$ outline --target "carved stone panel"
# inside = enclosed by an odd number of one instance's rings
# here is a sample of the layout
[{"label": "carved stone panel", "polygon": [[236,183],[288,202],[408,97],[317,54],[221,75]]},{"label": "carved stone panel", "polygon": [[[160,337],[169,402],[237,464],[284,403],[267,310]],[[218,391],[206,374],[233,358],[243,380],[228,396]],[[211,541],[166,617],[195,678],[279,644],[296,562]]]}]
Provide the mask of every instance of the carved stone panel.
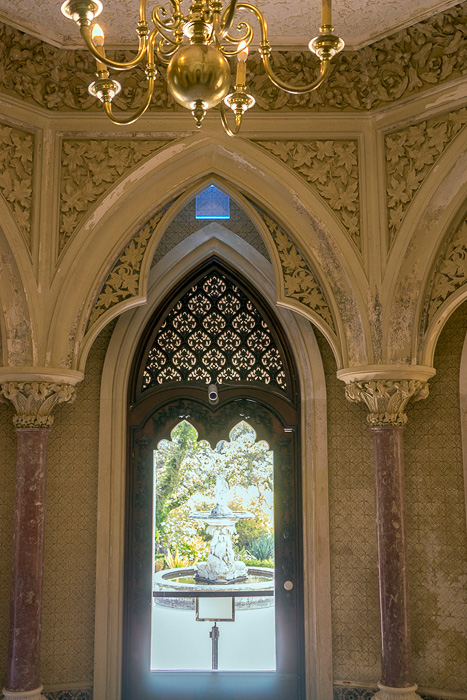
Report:
[{"label": "carved stone panel", "polygon": [[361,249],[360,234],[360,212],[358,166],[358,145],[356,140],[316,140],[307,142],[281,141],[261,141],[257,143],[278,157],[302,176],[307,182],[325,201],[337,216],[356,245]]},{"label": "carved stone panel", "polygon": [[32,187],[34,143],[34,136],[22,130],[0,123],[0,191],[22,233],[29,248],[31,244]]},{"label": "carved stone panel", "polygon": [[385,148],[387,183],[387,196],[388,224],[390,243],[394,240],[409,207],[419,189],[439,158],[453,139],[463,128],[467,122],[467,107],[457,111],[416,124],[397,132],[386,136],[385,143]]},{"label": "carved stone panel", "polygon": [[440,262],[434,278],[426,318],[425,328],[428,326],[439,307],[444,303],[448,297],[461,287],[467,284],[467,219],[465,219],[455,233],[447,248],[443,257]]},{"label": "carved stone panel", "polygon": [[62,148],[62,162],[60,205],[60,250],[62,250],[68,240],[94,203],[115,183],[141,161],[163,147],[168,141],[149,140],[79,140],[64,140]]},{"label": "carved stone panel", "polygon": [[104,312],[126,299],[137,296],[140,290],[139,286],[141,267],[148,244],[165,211],[162,211],[153,216],[138,232],[127,245],[108,276],[100,292],[90,316],[88,329],[97,321]]},{"label": "carved stone panel", "polygon": [[[358,51],[343,52],[335,60],[332,74],[324,87],[306,95],[291,95],[272,86],[263,69],[258,52],[254,52],[248,62],[248,89],[254,94],[259,109],[274,110],[285,108],[292,110],[369,110],[415,94],[461,76],[465,70],[466,1],[458,5]],[[100,109],[99,104],[87,93],[87,87],[94,78],[95,60],[85,51],[61,50],[5,25],[0,26],[0,91],[53,110],[86,109]],[[308,82],[315,77],[317,70],[317,59],[309,52],[274,51],[273,65],[281,78],[287,81]],[[122,93],[114,100],[119,109],[131,111],[143,101],[144,74],[141,68],[122,76]],[[158,81],[150,109],[174,109],[173,101],[167,94],[165,81]],[[120,50],[113,53],[120,61],[134,56],[132,51]]]},{"label": "carved stone panel", "polygon": [[280,259],[283,273],[284,285],[284,290],[287,297],[295,299],[312,310],[335,332],[335,327],[331,312],[324,295],[306,260],[293,243],[281,229],[277,223],[263,214],[263,218],[276,245]]}]

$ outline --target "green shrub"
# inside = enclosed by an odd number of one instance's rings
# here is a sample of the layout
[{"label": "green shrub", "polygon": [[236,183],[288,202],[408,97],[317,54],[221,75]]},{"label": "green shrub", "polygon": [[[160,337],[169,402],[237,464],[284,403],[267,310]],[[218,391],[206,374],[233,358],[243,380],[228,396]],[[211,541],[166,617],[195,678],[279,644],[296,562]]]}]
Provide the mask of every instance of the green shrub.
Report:
[{"label": "green shrub", "polygon": [[262,536],[250,543],[247,549],[248,554],[253,558],[262,561],[273,558],[274,556],[274,536],[271,534],[263,534]]}]

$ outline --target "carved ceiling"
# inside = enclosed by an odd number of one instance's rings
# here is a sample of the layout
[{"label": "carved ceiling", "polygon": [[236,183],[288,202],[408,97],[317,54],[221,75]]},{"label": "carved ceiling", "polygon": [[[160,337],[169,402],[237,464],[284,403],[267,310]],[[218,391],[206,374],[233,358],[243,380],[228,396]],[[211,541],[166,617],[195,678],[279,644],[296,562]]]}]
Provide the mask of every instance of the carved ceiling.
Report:
[{"label": "carved ceiling", "polygon": [[[351,0],[334,0],[334,22],[337,32],[345,41],[348,48],[359,48],[458,4],[458,0]],[[55,45],[69,48],[80,47],[78,30],[60,14],[60,2],[56,0],[0,0],[0,20]],[[268,22],[270,39],[274,47],[305,47],[310,39],[316,35],[320,17],[320,0],[309,0],[293,3],[282,0],[255,0],[254,4],[263,11]],[[131,45],[136,42],[136,25],[138,10],[138,0],[104,0],[104,9],[99,21],[105,30],[108,43],[116,45]],[[149,13],[154,5],[148,2]],[[183,6],[188,6],[188,0],[184,0]]]}]

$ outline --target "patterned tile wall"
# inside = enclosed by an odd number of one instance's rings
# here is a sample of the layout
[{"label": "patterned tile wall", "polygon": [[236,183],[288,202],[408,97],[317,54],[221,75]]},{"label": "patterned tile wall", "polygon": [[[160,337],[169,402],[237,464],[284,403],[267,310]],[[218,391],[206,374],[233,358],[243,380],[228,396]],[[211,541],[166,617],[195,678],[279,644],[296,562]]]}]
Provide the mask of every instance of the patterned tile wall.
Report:
[{"label": "patterned tile wall", "polygon": [[344,395],[344,384],[336,378],[336,366],[330,348],[322,336],[318,336],[325,371],[328,396],[328,442],[330,521],[331,574],[333,668],[335,680],[358,680],[365,683],[377,683],[380,671],[380,640],[377,571],[372,439],[366,423],[366,413],[362,406],[347,402]]},{"label": "patterned tile wall", "polygon": [[459,395],[459,371],[461,354],[467,327],[467,305],[465,302],[449,319],[438,341],[434,364],[438,373],[430,382],[430,394],[427,400],[416,403],[409,412],[409,419],[404,438],[405,444],[407,519],[414,675],[417,683],[425,687],[465,692],[467,687],[467,543]]},{"label": "patterned tile wall", "polygon": [[12,544],[16,460],[16,435],[13,428],[12,419],[14,412],[13,407],[9,404],[0,403],[0,560],[2,564],[0,570],[0,687],[4,687],[6,681],[7,667],[9,616]]},{"label": "patterned tile wall", "polygon": [[77,397],[74,404],[60,406],[56,411],[50,441],[47,492],[47,502],[41,666],[41,680],[44,685],[81,684],[83,688],[91,686],[93,677],[95,582],[95,563],[96,541],[99,403],[100,380],[105,354],[114,323],[98,336],[88,357],[85,380],[77,387]]}]

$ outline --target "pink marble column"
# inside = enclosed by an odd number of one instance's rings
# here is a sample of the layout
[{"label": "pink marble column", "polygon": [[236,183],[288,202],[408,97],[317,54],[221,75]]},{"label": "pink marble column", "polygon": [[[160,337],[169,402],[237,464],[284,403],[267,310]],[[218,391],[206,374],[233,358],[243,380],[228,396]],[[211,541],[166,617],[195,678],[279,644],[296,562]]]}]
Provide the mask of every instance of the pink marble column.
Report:
[{"label": "pink marble column", "polygon": [[45,515],[46,479],[47,452],[49,433],[48,429],[26,429],[17,430],[18,439],[16,481],[10,620],[10,629],[7,691],[21,692],[39,690],[40,648]]},{"label": "pink marble column", "polygon": [[385,687],[404,688],[412,688],[411,665],[410,630],[408,614],[407,551],[405,528],[404,481],[403,447],[402,440],[404,428],[400,426],[386,425],[371,428],[374,440],[374,454],[376,509],[376,521],[378,556],[382,662],[381,685]]},{"label": "pink marble column", "polygon": [[396,380],[390,378],[349,383],[346,387],[346,396],[351,402],[364,402],[369,410],[367,419],[373,434],[376,506],[376,519],[381,631],[381,680],[378,684],[379,690],[373,698],[379,700],[420,700],[411,673],[411,654],[407,568],[407,550],[405,524],[403,443],[402,438],[407,418],[405,411],[408,401],[425,398],[428,394],[427,381],[417,380]]},{"label": "pink marble column", "polygon": [[16,414],[13,420],[17,434],[17,458],[10,619],[9,651],[7,685],[2,691],[6,700],[21,699],[44,700],[40,683],[40,649],[44,550],[46,481],[48,439],[53,419],[50,412],[58,403],[74,400],[74,388],[68,385],[43,382],[24,382],[12,381],[1,385],[0,393],[15,406]]}]

